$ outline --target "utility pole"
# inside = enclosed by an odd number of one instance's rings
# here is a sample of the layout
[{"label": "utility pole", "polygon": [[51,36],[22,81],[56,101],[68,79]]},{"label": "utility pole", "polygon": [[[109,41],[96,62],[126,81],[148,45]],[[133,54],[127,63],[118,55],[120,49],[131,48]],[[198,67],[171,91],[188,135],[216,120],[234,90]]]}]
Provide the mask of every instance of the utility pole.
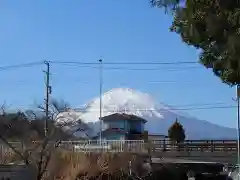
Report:
[{"label": "utility pole", "polygon": [[99,77],[100,75],[99,80],[99,84],[100,82],[99,86],[100,102],[99,106],[100,106],[99,116],[100,124],[100,131],[99,135],[100,139],[100,146],[102,143],[102,82],[103,84],[102,80],[103,82],[102,73],[102,59],[100,59],[99,62],[99,67],[100,65],[99,70]]},{"label": "utility pole", "polygon": [[45,106],[45,117],[46,115],[45,124],[45,137],[47,137],[48,130],[48,126],[49,112],[49,96],[51,93],[51,86],[49,85],[50,83],[49,84],[50,70],[50,65],[48,61],[44,61],[44,62],[47,67],[45,72],[44,70],[46,77],[46,83],[45,81],[46,91]]},{"label": "utility pole", "polygon": [[236,88],[236,99],[233,100],[237,102],[237,168],[238,170],[237,179],[240,180],[240,166],[239,168],[240,162],[240,85],[237,85]]}]

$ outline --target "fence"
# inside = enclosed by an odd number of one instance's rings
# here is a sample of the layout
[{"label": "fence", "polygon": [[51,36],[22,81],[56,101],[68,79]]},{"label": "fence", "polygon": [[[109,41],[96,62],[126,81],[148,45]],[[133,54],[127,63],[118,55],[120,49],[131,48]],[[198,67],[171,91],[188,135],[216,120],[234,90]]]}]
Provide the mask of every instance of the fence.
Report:
[{"label": "fence", "polygon": [[237,150],[237,141],[235,140],[187,140],[183,142],[179,143],[172,143],[171,141],[167,140],[153,140],[152,143],[153,151],[187,151],[210,152],[221,152],[225,151],[232,152],[236,152]]},{"label": "fence", "polygon": [[[150,147],[153,152],[161,152],[163,151],[168,152],[172,151],[203,152],[237,152],[237,141],[231,140],[187,140],[181,143],[176,144],[168,140],[153,140],[146,143],[142,140],[107,140],[101,141],[93,140],[89,140],[87,141],[83,140],[81,141],[62,141],[59,147],[64,149],[69,150],[76,152],[122,152],[143,153],[147,153]],[[8,146],[0,144],[0,164],[4,162],[7,157],[14,153]],[[20,150],[23,150],[23,145],[19,142],[10,142],[14,147]]]},{"label": "fence", "polygon": [[106,140],[102,141],[94,140],[90,140],[88,141],[65,141],[61,142],[61,147],[67,149],[71,149],[76,152],[132,152],[139,153],[145,151],[145,144],[143,140]]},{"label": "fence", "polygon": [[[102,141],[92,140],[83,140],[79,141],[61,141],[60,145],[57,147],[60,148],[76,152],[125,152],[140,153],[145,151],[145,144],[143,140],[106,140]],[[6,160],[14,154],[14,152],[11,148],[6,145],[2,144],[0,144],[0,164],[6,162]],[[25,148],[31,151],[30,149],[34,150],[34,147],[40,147],[36,144],[40,143],[41,146],[41,142],[36,142],[32,143],[30,147],[24,147],[23,143],[17,142],[10,142],[10,143],[17,151],[23,152]]]}]

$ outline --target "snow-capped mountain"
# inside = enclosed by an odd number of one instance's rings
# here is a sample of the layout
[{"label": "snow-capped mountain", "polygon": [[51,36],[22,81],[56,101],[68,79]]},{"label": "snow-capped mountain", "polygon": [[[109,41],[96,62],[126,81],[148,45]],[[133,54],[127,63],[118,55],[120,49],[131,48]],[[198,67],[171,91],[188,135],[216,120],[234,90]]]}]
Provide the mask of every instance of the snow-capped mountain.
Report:
[{"label": "snow-capped mountain", "polygon": [[[127,88],[116,88],[107,92],[102,95],[102,116],[104,116],[118,112],[122,113],[133,114],[148,120],[144,128],[149,131],[150,134],[162,134],[167,135],[168,129],[177,118],[183,125],[185,129],[187,139],[236,139],[236,130],[232,128],[223,127],[203,120],[200,120],[187,114],[178,112],[174,110],[168,106],[156,101],[154,98],[147,94],[139,91]],[[87,132],[93,135],[98,133],[100,128],[98,119],[100,115],[100,98],[95,98],[80,109],[76,109],[73,113],[75,117],[79,117],[74,119],[68,118],[65,114],[66,119],[70,119],[71,122],[77,119],[81,119],[90,126],[92,130]]]}]

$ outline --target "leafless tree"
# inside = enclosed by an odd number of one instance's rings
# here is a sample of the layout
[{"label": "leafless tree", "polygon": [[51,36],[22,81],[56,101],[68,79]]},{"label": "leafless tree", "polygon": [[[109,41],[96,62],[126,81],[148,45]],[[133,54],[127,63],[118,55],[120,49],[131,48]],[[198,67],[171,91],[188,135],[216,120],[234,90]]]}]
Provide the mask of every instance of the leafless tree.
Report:
[{"label": "leafless tree", "polygon": [[[4,132],[0,132],[0,140],[22,161],[27,165],[31,165],[35,167],[36,171],[36,180],[42,180],[43,178],[48,176],[49,170],[49,165],[51,161],[52,155],[59,148],[62,143],[62,137],[57,137],[55,131],[62,130],[71,137],[74,132],[71,129],[73,121],[75,126],[79,125],[81,127],[74,130],[85,132],[89,127],[79,119],[70,109],[69,105],[63,101],[59,101],[53,100],[49,106],[49,117],[42,117],[42,120],[46,120],[50,123],[55,125],[49,126],[48,127],[47,135],[44,137],[40,137],[39,126],[38,128],[31,126],[31,129],[23,136],[25,137],[18,140],[18,146],[13,145],[9,140],[5,137]],[[31,123],[38,119],[36,112],[32,111],[27,111],[24,115],[26,116],[22,117],[27,119],[29,124],[31,125]],[[15,131],[15,130],[10,122],[5,128],[9,131]],[[1,106],[2,115],[6,115],[5,105]],[[47,111],[44,106],[37,106],[43,112]]]}]

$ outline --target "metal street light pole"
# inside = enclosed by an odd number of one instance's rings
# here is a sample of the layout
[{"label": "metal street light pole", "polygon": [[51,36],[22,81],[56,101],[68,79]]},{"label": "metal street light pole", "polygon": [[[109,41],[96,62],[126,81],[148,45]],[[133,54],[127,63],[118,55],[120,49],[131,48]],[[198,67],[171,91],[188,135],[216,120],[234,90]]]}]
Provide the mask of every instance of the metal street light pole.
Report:
[{"label": "metal street light pole", "polygon": [[240,85],[237,85],[236,88],[236,99],[232,99],[237,102],[237,170],[238,172],[236,176],[237,178],[237,180],[240,180],[240,166],[239,168],[240,162]]},{"label": "metal street light pole", "polygon": [[100,108],[99,114],[100,126],[100,146],[102,143],[102,80],[103,82],[102,73],[102,59],[100,59],[99,62],[99,67],[100,65],[99,70],[99,74],[100,72],[99,77],[100,75],[99,79],[100,77],[99,82],[100,83],[99,86],[100,100],[100,106],[99,104]]},{"label": "metal street light pole", "polygon": [[237,158],[238,172],[238,179],[240,179],[239,174],[240,176],[240,170],[239,166],[240,162],[240,111],[239,107],[240,103],[240,87],[238,84],[236,87],[237,108],[237,137],[238,135],[237,139],[238,137],[237,142],[237,148],[238,154],[237,156],[238,160]]}]

